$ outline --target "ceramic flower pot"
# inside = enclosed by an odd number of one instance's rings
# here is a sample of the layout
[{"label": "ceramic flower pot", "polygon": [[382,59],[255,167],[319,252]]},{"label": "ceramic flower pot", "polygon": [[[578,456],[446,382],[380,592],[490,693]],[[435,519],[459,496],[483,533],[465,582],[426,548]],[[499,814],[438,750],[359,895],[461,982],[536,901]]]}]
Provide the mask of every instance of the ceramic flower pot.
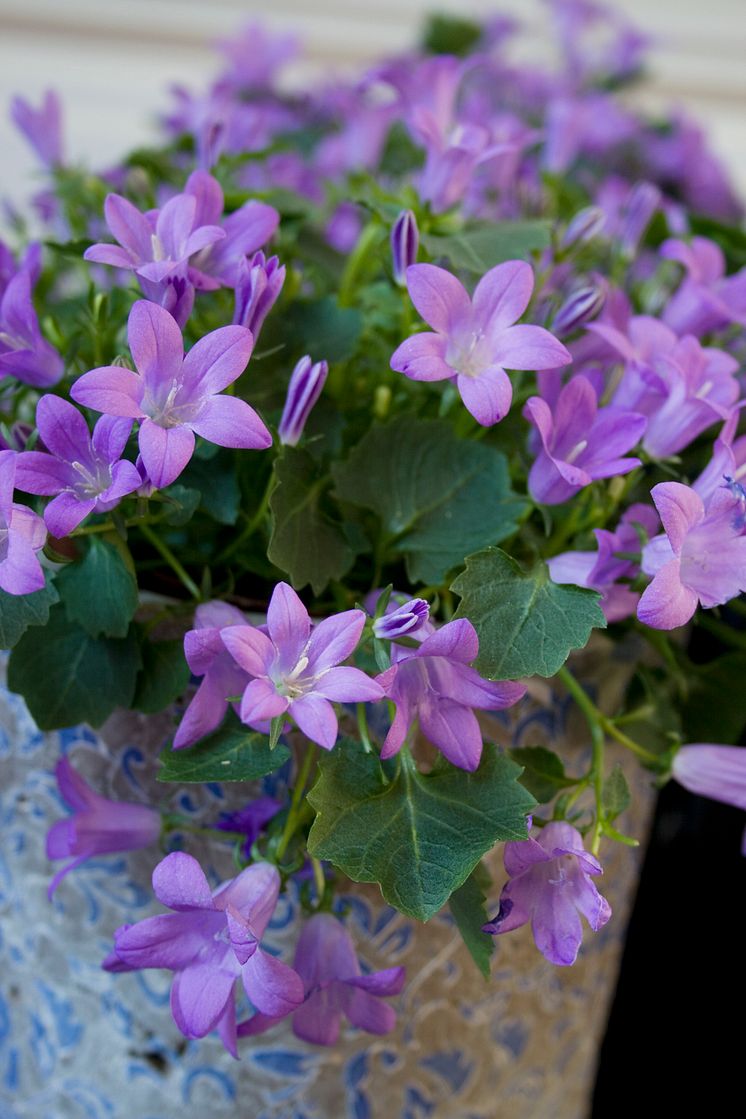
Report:
[{"label": "ceramic flower pot", "polygon": [[[74,751],[76,766],[104,796],[168,806],[198,822],[246,802],[246,788],[157,785],[156,753],[172,727],[170,716],[115,715],[97,734],[84,726],[42,735],[18,696],[0,691],[0,728],[5,854],[0,882],[5,918],[0,957],[6,981],[0,1000],[0,1096],[13,1119],[64,1119],[184,1116],[250,1116],[263,1119],[477,1119],[492,1119],[498,1112],[519,1119],[582,1117],[588,1108],[598,1050],[614,985],[642,851],[607,844],[601,853],[606,873],[601,886],[613,909],[613,918],[598,934],[587,932],[576,966],[556,969],[537,952],[527,927],[497,939],[491,981],[482,980],[446,911],[424,926],[407,920],[384,904],[376,887],[350,885],[348,925],[364,962],[374,969],[405,964],[408,982],[396,1005],[398,1022],[394,1033],[377,1039],[349,1029],[333,1049],[316,1048],[297,1039],[287,1026],[241,1044],[241,1062],[235,1063],[214,1035],[196,1043],[183,1039],[169,1012],[170,972],[109,975],[99,968],[116,927],[159,910],[149,887],[156,849],[89,860],[64,881],[51,905],[45,896],[51,873],[44,851],[45,831],[63,814],[52,770],[60,754]],[[571,702],[545,685],[493,724],[494,735],[506,744],[549,744],[564,757],[569,772],[583,767],[585,730]],[[612,707],[632,668],[629,651],[602,640],[574,663],[602,706]],[[297,900],[283,896],[265,942],[288,957],[298,936]],[[641,771],[631,810],[620,822],[626,832],[644,840],[653,800],[649,779]],[[226,846],[211,844],[208,862],[202,863],[218,879],[235,873]],[[490,855],[494,904],[504,879],[499,848]]]}]

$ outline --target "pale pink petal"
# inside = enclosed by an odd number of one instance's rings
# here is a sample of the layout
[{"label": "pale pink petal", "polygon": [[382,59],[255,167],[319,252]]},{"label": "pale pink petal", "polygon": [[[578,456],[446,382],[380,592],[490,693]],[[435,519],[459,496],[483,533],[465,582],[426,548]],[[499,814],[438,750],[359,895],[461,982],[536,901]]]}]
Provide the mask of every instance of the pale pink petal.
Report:
[{"label": "pale pink petal", "polygon": [[704,506],[701,498],[694,490],[687,486],[676,482],[658,483],[651,491],[651,494],[670,542],[675,553],[679,553],[688,531],[704,518]]},{"label": "pale pink petal", "polygon": [[696,593],[682,584],[680,574],[680,562],[678,557],[661,568],[643,593],[638,604],[637,615],[642,622],[654,628],[668,630],[676,628],[686,623],[693,615],[697,607],[698,601]]}]

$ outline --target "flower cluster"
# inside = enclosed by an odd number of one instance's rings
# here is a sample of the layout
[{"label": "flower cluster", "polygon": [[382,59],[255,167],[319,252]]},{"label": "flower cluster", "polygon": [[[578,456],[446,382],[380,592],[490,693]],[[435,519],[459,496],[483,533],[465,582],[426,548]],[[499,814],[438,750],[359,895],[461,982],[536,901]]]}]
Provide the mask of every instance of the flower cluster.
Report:
[{"label": "flower cluster", "polygon": [[[379,64],[361,78],[288,96],[278,75],[296,47],[253,28],[221,46],[226,68],[205,92],[178,90],[159,149],[97,175],[66,163],[61,104],[50,92],[39,109],[18,97],[11,111],[50,179],[34,202],[50,244],[0,245],[0,628],[11,651],[8,676],[42,729],[104,721],[116,705],[173,714],[173,737],[157,760],[164,782],[260,780],[205,829],[217,849],[232,843],[237,874],[213,883],[184,846],[191,820],[164,807],[111,801],[92,790],[65,758],[56,769],[61,797],[73,811],[48,833],[49,859],[70,858],[49,888],[89,857],[162,845],[152,890],[169,911],[118,929],[104,967],[113,972],[162,967],[174,972],[171,1005],[176,1027],[189,1039],[217,1030],[228,1051],[286,1018],[299,1038],[330,1046],[343,1022],[377,1035],[393,1029],[403,969],[364,970],[333,894],[340,882],[377,882],[388,903],[425,921],[465,884],[485,881],[490,851],[503,841],[506,875],[493,921],[478,906],[460,922],[467,946],[530,924],[538,949],[557,966],[575,962],[586,925],[599,931],[612,913],[596,886],[604,843],[627,843],[629,787],[604,752],[611,739],[659,778],[744,808],[743,714],[733,693],[733,654],[688,657],[686,624],[728,641],[743,622],[746,587],[746,286],[740,204],[697,128],[683,118],[649,122],[613,92],[639,70],[641,37],[601,5],[551,0],[560,64],[544,72],[510,62],[504,21],[477,26],[465,57],[422,50]],[[653,653],[629,666],[630,689],[611,715],[567,660],[605,626],[613,641],[646,641]],[[521,740],[533,704],[562,692],[583,712],[590,749],[564,759]],[[282,890],[305,912],[292,964],[274,954],[271,920]],[[705,735],[689,698],[714,685],[725,698]],[[99,675],[115,666],[116,687],[102,688]]]}]

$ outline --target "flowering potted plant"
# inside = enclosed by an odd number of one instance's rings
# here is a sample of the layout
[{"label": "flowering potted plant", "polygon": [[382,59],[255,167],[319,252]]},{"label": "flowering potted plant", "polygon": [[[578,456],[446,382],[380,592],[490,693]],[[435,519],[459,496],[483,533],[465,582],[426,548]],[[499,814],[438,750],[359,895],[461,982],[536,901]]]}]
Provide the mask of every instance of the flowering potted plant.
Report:
[{"label": "flowering potted plant", "polygon": [[[628,766],[746,808],[739,697],[709,700],[743,660],[742,644],[703,667],[687,657],[687,623],[735,633],[746,585],[746,436],[739,436],[746,305],[746,247],[738,203],[698,131],[686,120],[645,121],[614,93],[638,72],[641,40],[610,12],[553,0],[563,58],[557,72],[514,67],[506,58],[510,25],[433,21],[424,50],[373,68],[358,81],[287,94],[275,80],[292,48],[254,28],[222,47],[227,66],[206,94],[179,91],[162,143],[97,176],[64,161],[59,103],[50,93],[39,110],[18,97],[12,113],[50,175],[34,205],[46,224],[42,241],[29,241],[19,218],[16,249],[1,245],[0,637],[9,652],[8,681],[42,731],[105,723],[121,707],[157,718],[164,744],[156,765],[163,788],[231,787],[237,810],[196,823],[167,803],[107,799],[79,774],[74,755],[57,763],[59,794],[73,812],[50,827],[47,856],[67,861],[49,886],[93,856],[143,849],[160,909],[115,931],[105,970],[167,969],[174,1025],[189,1040],[216,1032],[229,1053],[284,1021],[305,1042],[334,1046],[343,1021],[377,1036],[392,1030],[404,968],[362,969],[345,918],[349,882],[374,884],[400,914],[424,923],[448,906],[468,950],[487,976],[496,939],[529,924],[538,950],[553,965],[573,965],[584,934],[614,919],[600,884],[606,849],[638,842],[618,825],[630,799]],[[507,708],[517,718],[546,679],[582,714],[589,751],[560,757],[553,744],[506,744]],[[637,649],[625,692],[608,713],[569,659],[604,628],[616,647]],[[264,933],[291,896],[304,914],[293,955],[277,956]],[[232,853],[235,869],[210,882],[198,858],[200,841]],[[483,859],[503,842],[505,875],[493,883]],[[607,33],[606,53],[583,46],[589,23]],[[624,766],[609,764],[608,742],[625,752]]]}]

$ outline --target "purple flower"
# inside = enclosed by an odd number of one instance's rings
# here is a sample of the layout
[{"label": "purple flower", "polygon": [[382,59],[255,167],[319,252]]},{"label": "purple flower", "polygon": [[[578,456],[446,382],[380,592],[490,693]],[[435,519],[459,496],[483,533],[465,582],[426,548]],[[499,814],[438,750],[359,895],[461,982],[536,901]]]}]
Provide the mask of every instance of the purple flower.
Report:
[{"label": "purple flower", "polygon": [[664,458],[685,449],[695,438],[719,419],[726,420],[739,397],[740,389],[736,374],[740,365],[735,358],[721,350],[702,347],[693,335],[687,335],[676,343],[667,355],[661,355],[654,361],[654,372],[643,373],[642,377],[650,391],[640,402],[649,420],[641,446],[654,458]]},{"label": "purple flower", "polygon": [[560,249],[565,252],[585,244],[601,234],[606,222],[606,216],[601,208],[597,206],[592,206],[580,210],[569,222],[560,241]]},{"label": "purple flower", "polygon": [[598,408],[596,394],[590,381],[582,375],[574,376],[562,389],[553,412],[541,397],[530,397],[525,406],[524,415],[536,426],[543,446],[529,473],[529,490],[535,501],[547,504],[556,504],[566,501],[581,488],[596,480],[626,473],[640,465],[640,459],[620,457],[637,443],[645,430],[646,420],[644,416],[612,407]]},{"label": "purple flower", "polygon": [[630,553],[637,553],[642,549],[636,526],[642,528],[649,538],[654,534],[658,526],[658,516],[650,506],[634,503],[624,514],[614,533],[603,529],[594,529],[598,547],[596,552],[566,552],[551,558],[547,561],[552,581],[561,584],[568,583],[591,588],[602,593],[601,606],[608,622],[615,622],[635,614],[640,595],[619,580],[633,580],[639,573],[640,565],[628,558]]},{"label": "purple flower", "polygon": [[406,274],[408,267],[416,263],[419,243],[419,233],[415,215],[410,209],[400,212],[392,228],[391,235],[391,247],[394,281],[401,287],[406,286]]},{"label": "purple flower", "polygon": [[[189,259],[200,250],[227,236],[217,224],[201,224],[198,219],[198,199],[192,194],[182,193],[171,198],[161,209],[144,214],[125,198],[112,193],[105,200],[104,211],[108,228],[119,244],[96,243],[84,252],[84,260],[110,265],[135,272],[147,299],[166,308],[182,326],[191,310],[193,298],[193,284],[189,269]],[[219,283],[200,274],[200,287],[218,287]]]},{"label": "purple flower", "polygon": [[379,639],[394,641],[403,636],[410,636],[427,622],[429,618],[429,605],[424,599],[411,599],[398,606],[395,602],[389,602],[389,607],[383,615],[373,622],[373,633]]},{"label": "purple flower", "polygon": [[190,262],[189,277],[197,288],[211,288],[219,284],[235,287],[241,278],[239,266],[249,256],[255,253],[274,233],[279,223],[279,213],[271,206],[256,200],[250,200],[223,219],[224,198],[222,190],[216,179],[203,169],[192,173],[186,183],[184,197],[194,197],[196,204],[194,220],[196,226],[206,228],[222,228],[223,237],[204,242]]},{"label": "purple flower", "polygon": [[267,634],[250,625],[229,627],[220,633],[224,644],[239,666],[252,677],[243,694],[239,716],[246,723],[277,717],[287,712],[309,739],[326,749],[332,749],[337,739],[338,728],[337,717],[330,701],[347,702],[377,701],[383,697],[382,687],[355,667],[337,667],[352,654],[358,643],[365,623],[365,613],[360,610],[346,611],[328,618],[313,626],[302,602],[290,586],[281,582],[274,589],[267,613]]},{"label": "purple flower", "polygon": [[196,693],[185,711],[173,741],[173,749],[180,749],[190,746],[212,732],[222,723],[229,706],[228,697],[241,695],[249,681],[248,675],[242,671],[227,651],[221,639],[221,630],[229,626],[246,625],[246,619],[241,611],[227,603],[216,601],[198,605],[195,615],[195,628],[186,634],[184,640],[185,657],[192,673],[202,679]]},{"label": "purple flower", "polygon": [[714,744],[690,744],[680,748],[674,757],[672,771],[674,778],[690,792],[746,810],[746,751],[743,747]]},{"label": "purple flower", "polygon": [[604,926],[612,914],[609,904],[599,893],[591,877],[603,873],[599,862],[585,851],[580,833],[567,822],[553,821],[543,828],[536,839],[505,843],[504,863],[511,880],[503,887],[498,915],[482,929],[492,935],[509,932],[530,922],[536,946],[552,964],[568,967],[575,962],[582,939],[581,913],[594,931]]},{"label": "purple flower", "polygon": [[271,445],[271,436],[255,411],[238,396],[219,395],[243,373],[253,348],[252,333],[240,326],[226,326],[204,335],[184,357],[181,331],[169,313],[154,303],[139,300],[133,305],[128,322],[128,342],[138,372],[118,366],[100,367],[82,375],[71,388],[71,396],[78,403],[104,413],[140,420],[139,447],[148,476],[157,489],[171,484],[183,470],[194,452],[195,433],[220,446],[247,449],[265,449]]},{"label": "purple flower", "polygon": [[291,35],[270,34],[261,23],[250,23],[229,38],[218,41],[217,45],[229,64],[229,68],[220,75],[220,86],[234,93],[256,90],[262,90],[273,85],[277,71],[299,53],[297,39]]},{"label": "purple flower", "polygon": [[112,801],[95,793],[73,767],[66,757],[57,762],[55,771],[60,794],[73,811],[73,815],[54,823],[47,834],[46,847],[47,858],[54,860],[72,856],[72,861],[58,871],[49,885],[48,894],[50,899],[60,882],[69,872],[94,855],[129,851],[149,846],[158,840],[161,830],[161,817],[157,811],[143,804]]},{"label": "purple flower", "polygon": [[454,765],[473,772],[478,767],[482,750],[482,735],[473,709],[498,710],[514,705],[526,692],[525,685],[511,682],[494,682],[483,679],[470,665],[476,659],[479,649],[478,637],[472,624],[467,619],[455,619],[424,639],[417,649],[397,648],[395,664],[377,677],[387,696],[396,704],[396,714],[383,745],[381,757],[385,759],[399,752],[415,719],[419,719],[420,730]]},{"label": "purple flower", "polygon": [[16,487],[29,493],[55,496],[43,512],[48,531],[56,537],[65,537],[92,512],[103,513],[113,509],[123,497],[140,488],[141,479],[135,464],[120,459],[132,428],[132,420],[104,416],[97,421],[92,437],[81,414],[68,401],[48,394],[40,399],[37,406],[36,420],[40,438],[50,454],[31,450],[17,456]]},{"label": "purple flower", "polygon": [[0,455],[0,588],[9,594],[16,595],[29,594],[44,587],[45,577],[36,554],[45,544],[47,532],[42,519],[25,506],[12,502],[13,495],[17,455],[11,450],[1,450]]},{"label": "purple flower", "polygon": [[[394,1009],[379,1000],[400,993],[404,982],[406,969],[398,967],[363,975],[349,934],[340,921],[330,913],[317,913],[310,918],[303,927],[295,953],[294,967],[303,981],[305,1000],[293,1013],[293,1031],[297,1037],[314,1044],[332,1046],[338,1041],[342,1016],[354,1026],[371,1034],[384,1035],[394,1028],[396,1020]],[[264,1032],[280,1021],[280,1017],[256,1014],[238,1027],[238,1036],[253,1036]]]},{"label": "purple flower", "polygon": [[280,442],[284,445],[297,446],[309,416],[322,391],[328,375],[328,365],[326,361],[312,363],[310,356],[304,355],[296,365],[291,376],[286,399],[278,430]]},{"label": "purple flower", "polygon": [[726,262],[722,251],[716,243],[706,238],[694,236],[689,244],[680,240],[671,239],[664,242],[659,251],[664,258],[677,261],[686,271],[686,276],[663,312],[663,321],[679,334],[690,333],[699,336],[733,322],[746,326],[746,268],[729,277],[725,275]]},{"label": "purple flower", "polygon": [[251,858],[251,848],[268,822],[274,818],[282,809],[282,805],[271,797],[263,795],[252,800],[241,809],[232,813],[223,813],[220,820],[213,826],[219,830],[242,833],[246,837],[243,847],[243,854],[247,860]]},{"label": "purple flower", "polygon": [[10,115],[14,124],[25,137],[44,165],[50,169],[63,163],[62,144],[62,120],[61,105],[57,94],[51,90],[46,90],[40,109],[36,109],[27,101],[19,96],[14,97],[11,103]]},{"label": "purple flower", "polygon": [[233,324],[243,326],[251,331],[256,343],[264,321],[267,315],[276,301],[284,284],[286,269],[284,265],[280,266],[277,255],[266,260],[263,251],[256,252],[250,262],[242,257],[237,266],[237,280],[235,288],[235,306]]},{"label": "purple flower", "polygon": [[436,331],[415,334],[400,345],[391,358],[391,367],[415,380],[434,381],[454,378],[466,408],[479,423],[489,427],[507,415],[512,398],[512,386],[504,368],[536,370],[555,368],[570,362],[570,353],[546,329],[531,325],[513,325],[526,309],[532,293],[534,280],[530,266],[523,261],[511,261],[495,266],[479,281],[472,301],[458,279],[447,271],[429,264],[412,265],[407,271],[407,284],[410,296],[419,313]]},{"label": "purple flower", "polygon": [[32,298],[32,288],[38,278],[37,258],[29,256],[20,269],[8,282],[0,302],[0,375],[9,375],[37,388],[45,388],[58,382],[64,373],[63,361],[58,352],[42,336]]},{"label": "purple flower", "polygon": [[303,1000],[303,983],[295,971],[259,946],[278,899],[281,878],[276,868],[265,862],[254,863],[212,892],[197,859],[183,852],[173,852],[160,862],[153,872],[153,889],[160,903],[176,912],[147,918],[135,924],[121,926],[115,933],[114,951],[103,962],[104,969],[117,972],[162,967],[175,972],[171,993],[171,1011],[177,1027],[187,1038],[201,1038],[217,1028],[225,1048],[237,1057],[234,987],[240,977],[249,1000],[260,1013],[281,1017],[293,1011]]},{"label": "purple flower", "polygon": [[638,618],[650,627],[669,630],[684,624],[693,616],[698,604],[708,608],[725,603],[746,589],[746,547],[744,499],[731,493],[727,486],[717,490],[706,507],[698,493],[683,484],[672,482],[655,485],[651,493],[667,535],[654,538],[643,550],[642,569],[654,578],[643,593],[638,606]]}]

